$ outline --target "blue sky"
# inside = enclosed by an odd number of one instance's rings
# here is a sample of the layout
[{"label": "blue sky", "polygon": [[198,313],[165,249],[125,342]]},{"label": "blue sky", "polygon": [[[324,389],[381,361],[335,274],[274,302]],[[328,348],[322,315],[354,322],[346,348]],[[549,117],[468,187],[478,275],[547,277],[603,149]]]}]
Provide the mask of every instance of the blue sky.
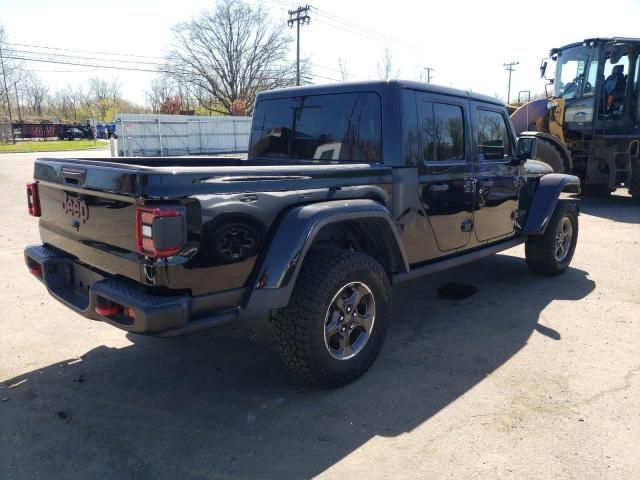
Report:
[{"label": "blue sky", "polygon": [[[512,83],[512,97],[520,90],[542,91],[545,87],[538,74],[539,61],[554,47],[595,36],[639,36],[640,4],[639,0],[580,1],[570,0],[546,4],[547,8],[537,7],[531,2],[516,2],[489,0],[468,2],[456,0],[432,2],[415,2],[399,0],[389,2],[318,0],[310,4],[320,9],[311,13],[311,23],[302,28],[302,54],[313,61],[317,83],[339,78],[338,58],[345,59],[351,80],[377,78],[377,65],[386,47],[390,49],[401,78],[414,78],[417,70],[427,66],[435,68],[433,82],[445,85],[506,97],[507,76],[502,63],[513,60],[519,61]],[[163,55],[169,45],[171,25],[188,19],[214,4],[211,0],[153,0],[95,2],[64,0],[0,0],[0,19],[13,43],[159,57]],[[154,75],[146,72],[127,72],[29,62],[28,67],[35,71],[55,89],[69,83],[84,83],[90,76],[116,77],[120,79],[126,96],[135,101],[143,101],[144,93]],[[252,4],[263,3],[276,20],[286,23],[286,10],[299,4],[277,0],[248,0]],[[336,17],[365,26],[368,30],[344,24]],[[148,57],[140,62],[157,60]]]}]

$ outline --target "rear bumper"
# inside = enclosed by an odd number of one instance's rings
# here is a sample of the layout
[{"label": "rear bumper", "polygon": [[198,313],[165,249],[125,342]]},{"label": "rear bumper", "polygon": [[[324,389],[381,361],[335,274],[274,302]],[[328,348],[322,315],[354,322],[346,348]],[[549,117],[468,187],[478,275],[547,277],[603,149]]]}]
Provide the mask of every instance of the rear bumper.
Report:
[{"label": "rear bumper", "polygon": [[[87,318],[103,321],[130,332],[163,336],[175,336],[190,333],[233,321],[238,318],[243,300],[246,296],[246,288],[236,289],[209,295],[193,296],[185,293],[177,294],[161,294],[151,293],[141,286],[127,279],[102,273],[80,263],[65,253],[46,245],[32,245],[25,248],[24,254],[27,267],[45,286],[52,296],[73,310]],[[105,312],[104,305],[114,306],[115,312]]]}]

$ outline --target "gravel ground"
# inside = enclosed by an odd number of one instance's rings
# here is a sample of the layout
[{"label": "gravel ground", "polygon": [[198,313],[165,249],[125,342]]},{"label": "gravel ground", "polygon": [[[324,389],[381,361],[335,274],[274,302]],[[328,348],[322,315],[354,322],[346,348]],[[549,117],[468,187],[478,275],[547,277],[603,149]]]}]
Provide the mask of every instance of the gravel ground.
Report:
[{"label": "gravel ground", "polygon": [[[542,278],[529,273],[523,261],[523,247],[437,276],[411,282],[394,289],[394,322],[380,358],[364,378],[338,391],[309,389],[282,369],[268,323],[260,318],[187,337],[170,340],[132,336],[109,326],[79,317],[49,297],[42,286],[26,272],[22,255],[24,245],[38,240],[36,221],[27,215],[24,185],[31,177],[33,154],[0,155],[0,238],[2,329],[0,352],[0,477],[5,479],[172,478],[336,478],[639,479],[640,473],[640,208],[622,191],[607,199],[578,199],[582,213],[578,249],[571,268],[560,278]],[[436,290],[450,281],[475,286],[479,291],[465,300],[440,300]],[[78,152],[78,156],[107,155],[95,152]]]}]

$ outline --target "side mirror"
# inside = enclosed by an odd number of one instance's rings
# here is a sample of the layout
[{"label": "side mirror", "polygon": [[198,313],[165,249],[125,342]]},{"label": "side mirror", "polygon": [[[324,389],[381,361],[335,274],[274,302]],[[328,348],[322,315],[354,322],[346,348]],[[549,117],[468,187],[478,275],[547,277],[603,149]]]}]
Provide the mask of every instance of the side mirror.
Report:
[{"label": "side mirror", "polygon": [[534,137],[518,137],[516,145],[516,156],[522,163],[529,159],[535,159],[537,155],[537,139]]},{"label": "side mirror", "polygon": [[541,78],[545,78],[545,75],[547,67],[547,61],[543,61],[540,66],[540,76]]}]

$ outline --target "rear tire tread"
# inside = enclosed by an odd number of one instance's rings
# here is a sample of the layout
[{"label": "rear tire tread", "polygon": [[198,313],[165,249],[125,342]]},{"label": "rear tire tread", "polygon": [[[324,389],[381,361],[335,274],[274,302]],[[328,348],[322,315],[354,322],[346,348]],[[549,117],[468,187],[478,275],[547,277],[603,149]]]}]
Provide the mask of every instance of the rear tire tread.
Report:
[{"label": "rear tire tread", "polygon": [[[357,363],[357,367],[339,374],[329,369],[314,351],[314,329],[318,321],[323,321],[327,306],[324,298],[329,294],[333,284],[329,279],[336,278],[343,272],[346,264],[371,272],[383,286],[386,298],[375,298],[377,304],[384,302],[390,309],[391,289],[388,275],[380,264],[371,257],[363,253],[337,249],[328,249],[310,253],[305,260],[297,280],[288,306],[272,313],[271,317],[281,358],[288,368],[310,383],[325,387],[337,387],[349,383],[362,375],[372,365],[382,346],[387,326],[387,321],[376,321],[376,328],[380,329],[378,341],[372,345],[373,349],[362,360]],[[385,314],[381,304],[380,313]]]}]

